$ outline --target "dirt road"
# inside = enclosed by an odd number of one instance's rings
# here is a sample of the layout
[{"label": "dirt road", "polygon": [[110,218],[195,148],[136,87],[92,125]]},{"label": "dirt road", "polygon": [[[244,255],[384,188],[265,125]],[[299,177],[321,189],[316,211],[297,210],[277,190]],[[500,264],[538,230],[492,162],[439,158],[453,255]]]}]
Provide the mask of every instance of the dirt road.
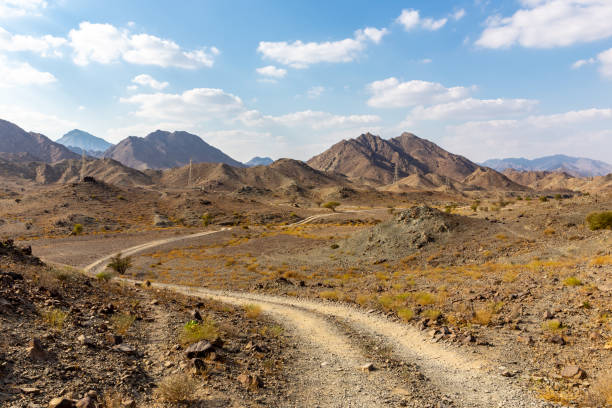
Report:
[{"label": "dirt road", "polygon": [[[227,291],[216,291],[200,288],[154,283],[157,287],[170,289],[188,295],[210,298],[235,305],[256,304],[285,327],[288,335],[295,336],[302,349],[303,358],[295,362],[294,373],[297,377],[295,395],[289,396],[287,406],[328,407],[367,407],[390,406],[440,407],[550,407],[554,405],[537,400],[515,379],[503,377],[497,367],[491,367],[489,363],[458,348],[432,342],[416,329],[382,316],[367,313],[357,308],[337,303]],[[367,354],[362,346],[340,329],[340,325],[349,327],[352,332],[367,335],[378,344],[377,349],[390,349],[392,359],[418,367],[419,374],[412,373],[412,388],[408,391],[404,386],[405,380],[388,370],[363,371],[359,368],[372,361],[373,356]],[[123,255],[134,255],[142,251],[177,241],[218,233],[222,230],[158,240],[125,249]],[[87,266],[84,271],[95,274],[103,268],[111,254]]]}]

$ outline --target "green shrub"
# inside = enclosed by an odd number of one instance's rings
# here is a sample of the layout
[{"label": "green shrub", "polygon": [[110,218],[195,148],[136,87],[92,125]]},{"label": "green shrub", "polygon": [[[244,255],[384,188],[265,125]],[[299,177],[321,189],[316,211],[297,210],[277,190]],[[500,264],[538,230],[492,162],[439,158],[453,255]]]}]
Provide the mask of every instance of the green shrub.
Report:
[{"label": "green shrub", "polygon": [[207,226],[212,222],[213,218],[213,217],[211,214],[207,212],[208,213],[204,213],[201,217],[203,225],[203,226]]},{"label": "green shrub", "polygon": [[132,265],[132,258],[128,256],[129,257],[122,257],[121,253],[120,253],[112,257],[111,256],[111,260],[107,266],[116,272],[121,275],[125,274]]},{"label": "green shrub", "polygon": [[106,282],[110,280],[114,277],[114,273],[109,271],[102,271],[97,274],[96,273],[96,278],[100,281]]},{"label": "green shrub", "polygon": [[218,336],[218,331],[215,322],[211,318],[207,318],[202,322],[192,320],[188,322],[183,326],[179,336],[179,339],[182,344],[187,345],[203,340],[214,341]]},{"label": "green shrub", "polygon": [[414,313],[412,309],[404,308],[398,308],[397,313],[398,317],[407,322],[408,321],[412,320],[414,316]]},{"label": "green shrub", "polygon": [[83,225],[78,223],[74,225],[72,233],[74,235],[80,235],[83,231]]},{"label": "green shrub", "polygon": [[582,285],[582,281],[576,277],[574,277],[573,276],[565,279],[563,283],[566,286],[580,286]]},{"label": "green shrub", "polygon": [[121,313],[116,315],[112,317],[112,324],[116,334],[125,335],[136,319],[136,317],[130,314]]},{"label": "green shrub", "polygon": [[331,209],[334,213],[336,209],[336,207],[340,206],[340,203],[336,201],[329,201],[322,205],[323,208]]},{"label": "green shrub", "polygon": [[606,211],[602,212],[593,212],[587,216],[586,221],[590,229],[593,230],[612,229],[612,211]]},{"label": "green shrub", "polygon": [[68,315],[67,313],[59,309],[52,308],[48,310],[40,312],[40,314],[44,322],[53,329],[57,330],[61,330]]}]

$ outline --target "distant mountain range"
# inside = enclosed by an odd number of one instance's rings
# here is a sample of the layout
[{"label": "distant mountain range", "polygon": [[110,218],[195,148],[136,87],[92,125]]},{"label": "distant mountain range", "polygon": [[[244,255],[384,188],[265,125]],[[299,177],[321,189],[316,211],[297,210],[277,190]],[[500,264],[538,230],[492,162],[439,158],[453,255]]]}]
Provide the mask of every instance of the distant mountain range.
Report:
[{"label": "distant mountain range", "polygon": [[116,160],[127,166],[140,170],[151,169],[159,169],[179,167],[189,164],[191,159],[195,163],[207,162],[223,163],[242,168],[243,164],[233,159],[218,149],[204,142],[199,136],[182,131],[170,132],[158,130],[144,137],[130,136],[110,148],[105,152],[104,157]]},{"label": "distant mountain range", "polygon": [[256,156],[244,164],[245,166],[250,167],[262,165],[266,166],[271,164],[274,162],[271,158],[267,157],[262,157]]},{"label": "distant mountain range", "polygon": [[87,132],[78,129],[74,129],[64,135],[55,142],[65,146],[72,151],[80,155],[84,152],[88,155],[94,157],[102,157],[105,151],[109,149],[112,145],[112,144],[101,138],[95,136]]},{"label": "distant mountain range", "polygon": [[27,132],[18,126],[10,122],[0,119],[0,151],[4,153],[17,154],[26,153],[40,161],[51,163],[66,159],[72,159],[79,158],[79,156],[64,146],[51,140],[44,135],[32,132]]},{"label": "distant mountain range", "polygon": [[603,176],[612,173],[612,165],[604,162],[585,158],[574,157],[563,155],[553,155],[530,160],[523,158],[490,159],[481,164],[499,171],[503,171],[509,169],[524,171],[543,171],[564,172],[574,176],[582,177]]}]

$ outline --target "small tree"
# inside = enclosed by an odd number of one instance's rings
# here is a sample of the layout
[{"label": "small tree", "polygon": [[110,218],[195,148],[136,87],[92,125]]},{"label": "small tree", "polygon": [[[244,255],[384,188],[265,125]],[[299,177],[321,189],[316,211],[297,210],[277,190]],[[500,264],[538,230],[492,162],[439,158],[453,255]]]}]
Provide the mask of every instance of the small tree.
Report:
[{"label": "small tree", "polygon": [[588,215],[586,221],[588,225],[591,230],[595,230],[612,229],[612,211],[605,211],[603,212],[594,212]]},{"label": "small tree", "polygon": [[128,256],[126,257],[122,257],[121,253],[120,253],[112,257],[111,256],[111,260],[107,266],[116,272],[121,275],[125,274],[132,265],[132,258]]},{"label": "small tree", "polygon": [[337,207],[341,204],[338,202],[334,201],[330,201],[322,205],[323,208],[331,209],[334,213],[336,211],[336,207]]},{"label": "small tree", "polygon": [[203,225],[204,226],[208,226],[212,221],[213,217],[210,213],[206,212],[208,213],[204,213],[201,217]]}]

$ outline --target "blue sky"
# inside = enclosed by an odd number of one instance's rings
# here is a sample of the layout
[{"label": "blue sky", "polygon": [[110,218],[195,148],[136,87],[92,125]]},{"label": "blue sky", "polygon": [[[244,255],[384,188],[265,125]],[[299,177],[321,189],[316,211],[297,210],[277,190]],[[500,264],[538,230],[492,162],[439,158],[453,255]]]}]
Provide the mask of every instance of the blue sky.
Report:
[{"label": "blue sky", "polygon": [[511,156],[533,157],[561,153],[612,161],[612,2],[608,0],[426,1],[261,1],[152,1],[0,0],[0,118],[11,120],[27,130],[37,131],[56,139],[72,128],[80,128],[115,143],[130,135],[143,136],[156,129],[190,131],[241,161],[256,155],[307,159],[342,139],[369,131],[389,139],[407,130],[476,161]]}]

